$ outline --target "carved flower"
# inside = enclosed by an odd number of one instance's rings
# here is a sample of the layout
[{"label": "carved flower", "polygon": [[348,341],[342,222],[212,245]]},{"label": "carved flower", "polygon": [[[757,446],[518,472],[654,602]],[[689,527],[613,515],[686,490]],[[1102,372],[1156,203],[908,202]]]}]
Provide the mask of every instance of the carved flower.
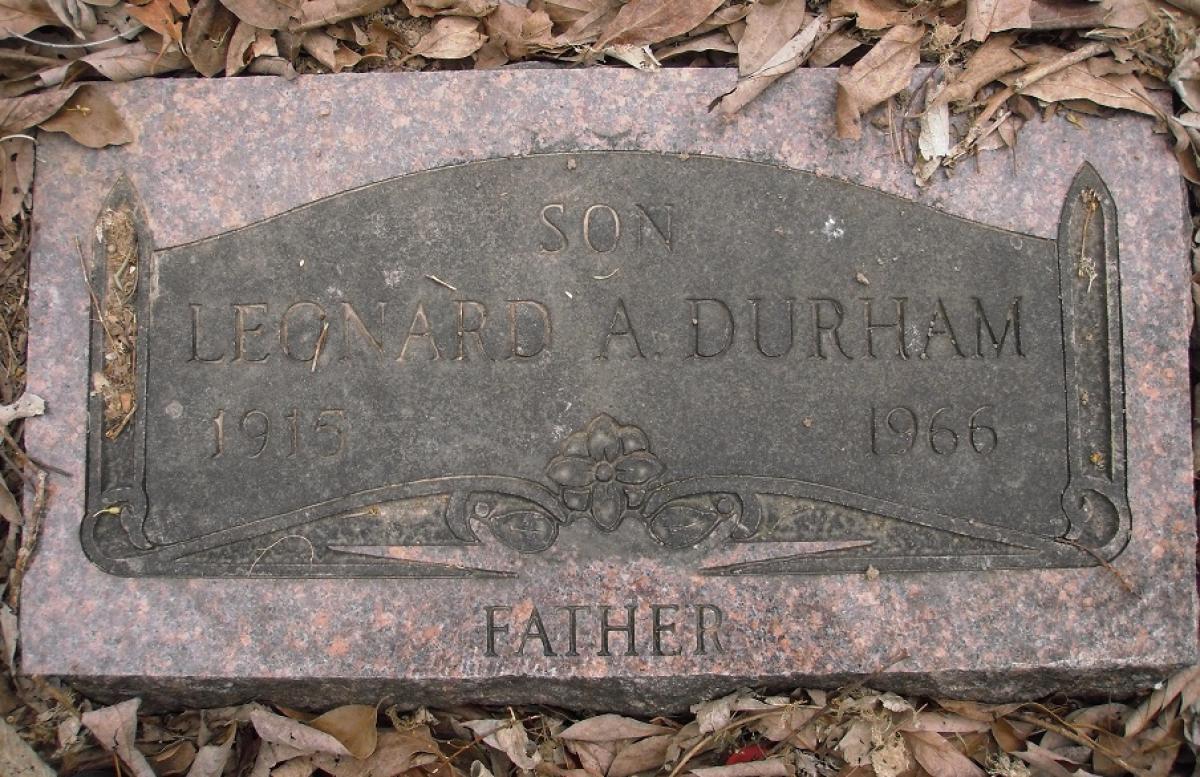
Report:
[{"label": "carved flower", "polygon": [[583,431],[573,433],[563,442],[560,453],[548,463],[546,475],[560,486],[562,502],[573,511],[590,513],[591,520],[603,531],[611,531],[617,528],[630,510],[636,510],[642,503],[647,485],[663,472],[664,467],[649,450],[648,440],[641,430],[633,426],[620,425],[605,413],[595,417]]}]

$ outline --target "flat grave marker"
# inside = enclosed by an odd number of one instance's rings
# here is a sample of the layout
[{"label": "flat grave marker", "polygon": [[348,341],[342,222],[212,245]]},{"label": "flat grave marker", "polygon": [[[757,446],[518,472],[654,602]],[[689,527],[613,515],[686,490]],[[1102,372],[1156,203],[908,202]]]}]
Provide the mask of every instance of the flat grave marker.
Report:
[{"label": "flat grave marker", "polygon": [[51,412],[29,423],[30,454],[60,469],[22,604],[25,672],[66,676],[94,691],[209,704],[255,695],[312,706],[389,694],[410,704],[467,700],[661,710],[744,685],[834,685],[860,676],[896,690],[994,698],[1054,691],[1126,692],[1195,659],[1194,537],[1187,402],[1188,262],[1183,190],[1169,152],[1136,117],[1089,122],[1086,134],[1058,120],[1027,126],[1013,155],[990,155],[921,191],[881,135],[853,145],[831,140],[832,73],[797,72],[732,121],[705,112],[732,76],[722,72],[589,70],[200,81],[147,81],[112,93],[139,136],[130,146],[95,152],[46,136],[39,145],[31,290],[30,389],[46,398]]}]

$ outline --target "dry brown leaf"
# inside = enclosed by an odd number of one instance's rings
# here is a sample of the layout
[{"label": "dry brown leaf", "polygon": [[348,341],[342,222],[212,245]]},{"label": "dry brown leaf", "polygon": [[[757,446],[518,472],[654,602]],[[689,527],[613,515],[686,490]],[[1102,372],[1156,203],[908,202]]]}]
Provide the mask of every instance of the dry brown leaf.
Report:
[{"label": "dry brown leaf", "polygon": [[1031,23],[1030,12],[1030,0],[966,0],[966,14],[961,39],[965,41],[984,41],[990,33],[1004,30],[1029,28]]},{"label": "dry brown leaf", "polygon": [[546,12],[555,24],[566,26],[573,24],[582,18],[593,13],[599,8],[606,8],[613,4],[608,0],[542,0],[536,4],[538,9]]},{"label": "dry brown leaf", "polygon": [[847,23],[845,19],[830,20],[827,15],[823,14],[811,21],[779,50],[758,70],[740,79],[732,91],[722,96],[709,107],[727,115],[735,114],[761,94],[780,77],[800,66],[822,40]]},{"label": "dry brown leaf", "polygon": [[193,743],[185,739],[172,742],[158,751],[147,757],[157,775],[170,775],[181,776],[187,773],[197,754],[197,748]]},{"label": "dry brown leaf", "polygon": [[489,44],[496,44],[510,60],[523,59],[533,52],[555,47],[551,17],[544,11],[533,11],[523,7],[503,3],[484,19]]},{"label": "dry brown leaf", "polygon": [[258,28],[272,30],[287,28],[289,20],[299,9],[295,0],[221,0],[224,6],[240,20],[245,23]]},{"label": "dry brown leaf", "polygon": [[144,756],[135,746],[135,740],[137,725],[137,711],[141,700],[136,698],[115,705],[83,713],[82,718],[83,725],[89,729],[105,750],[114,753],[132,772],[135,777],[157,777]]},{"label": "dry brown leaf", "polygon": [[771,742],[781,742],[790,738],[802,729],[806,728],[813,719],[823,711],[819,707],[790,704],[777,711],[755,721],[751,724],[751,728],[760,733]]},{"label": "dry brown leaf", "polygon": [[904,731],[902,733],[912,752],[914,758],[921,767],[933,777],[985,777],[984,771],[969,758],[961,753],[939,734],[929,731]]},{"label": "dry brown leaf", "polygon": [[823,39],[813,50],[807,61],[809,66],[820,68],[832,66],[849,54],[864,44],[852,36],[840,31],[835,31]]},{"label": "dry brown leaf", "polygon": [[902,724],[901,730],[912,731],[927,731],[943,733],[976,733],[989,731],[991,726],[989,721],[972,718],[960,714],[922,710],[916,713]]},{"label": "dry brown leaf", "polygon": [[793,771],[788,763],[778,758],[747,762],[729,765],[708,767],[693,767],[689,771],[697,777],[791,777]]},{"label": "dry brown leaf", "polygon": [[250,720],[255,730],[263,741],[284,747],[293,751],[297,754],[327,753],[335,755],[350,756],[350,752],[337,737],[289,718],[260,709],[251,711]]},{"label": "dry brown leaf", "polygon": [[1200,692],[1200,665],[1183,670],[1173,675],[1162,687],[1156,690],[1136,707],[1125,722],[1124,733],[1126,737],[1132,737],[1144,731],[1157,715],[1161,712],[1187,689],[1196,688],[1193,693]]},{"label": "dry brown leaf", "polygon": [[[988,722],[996,720],[1012,713],[1019,709],[1022,705],[1018,703],[1004,704],[986,704],[972,701],[950,700],[937,700],[938,706],[948,711],[970,719]],[[1001,41],[1004,36],[1000,36]]]},{"label": "dry brown leaf", "polygon": [[1168,77],[1168,82],[1172,88],[1190,111],[1200,110],[1200,42],[1195,42],[1177,58],[1177,63]]},{"label": "dry brown leaf", "polygon": [[18,79],[26,77],[60,64],[62,60],[55,57],[38,54],[29,51],[7,48],[0,48],[0,75],[7,79]]},{"label": "dry brown leaf", "polygon": [[1012,754],[1031,766],[1044,777],[1073,777],[1073,769],[1069,769],[1064,766],[1060,758],[1052,751],[1040,747],[1033,743],[1028,743],[1024,751],[1014,753]]},{"label": "dry brown leaf", "polygon": [[263,740],[260,745],[249,777],[271,777],[275,772],[274,767],[281,763],[305,756],[304,752],[288,746]]},{"label": "dry brown leaf", "polygon": [[484,743],[504,753],[518,769],[529,770],[535,769],[542,761],[541,753],[535,748],[531,748],[526,730],[520,721],[512,720],[486,719],[482,720],[466,721],[462,724],[480,737]]},{"label": "dry brown leaf", "polygon": [[354,66],[362,59],[361,55],[354,52],[326,33],[320,30],[312,30],[305,33],[302,42],[303,49],[324,66],[334,73],[338,73],[347,68]]},{"label": "dry brown leaf", "polygon": [[[28,138],[12,137],[0,143],[0,149],[4,154],[2,168],[3,172],[0,178],[0,222],[11,223],[22,211],[23,205],[32,184],[34,168],[34,142]],[[0,494],[0,514],[11,523],[19,525],[22,521],[20,509],[14,497],[5,486],[4,494]]]},{"label": "dry brown leaf", "polygon": [[270,777],[311,777],[317,769],[315,762],[315,756],[303,756],[301,757],[292,759],[274,768],[270,772]]},{"label": "dry brown leaf", "polygon": [[1021,750],[1025,747],[1025,738],[1006,720],[1000,718],[991,723],[991,732],[1000,748],[1007,753],[1014,753]]},{"label": "dry brown leaf", "polygon": [[1108,27],[1131,30],[1136,29],[1151,19],[1165,5],[1153,0],[1102,0],[1101,5],[1102,9],[1105,13],[1103,25]]},{"label": "dry brown leaf", "polygon": [[838,139],[857,139],[861,137],[860,119],[864,113],[896,94],[909,85],[914,70],[919,62],[920,44],[923,37],[923,27],[919,25],[900,25],[893,28],[854,66],[839,73],[837,80],[836,126]]},{"label": "dry brown leaf", "polygon": [[719,7],[704,21],[689,32],[689,35],[701,35],[719,29],[737,29],[748,14],[752,4],[748,3],[734,3]]},{"label": "dry brown leaf", "polygon": [[657,43],[668,38],[683,34],[699,26],[722,4],[723,0],[630,0],[617,14],[599,36],[595,47],[599,49],[612,45],[632,45],[639,46]]},{"label": "dry brown leaf", "polygon": [[[335,777],[388,777],[392,775],[402,775],[420,767],[437,763],[441,758],[440,750],[426,726],[418,726],[410,731],[383,731],[378,736],[377,747],[367,759],[358,761],[321,754],[312,756],[312,762],[319,768]],[[413,775],[423,775],[420,771]]]},{"label": "dry brown leaf", "polygon": [[604,714],[580,721],[560,732],[559,737],[565,740],[600,742],[637,738],[673,733],[671,728],[652,724],[615,714]]},{"label": "dry brown leaf", "polygon": [[226,54],[225,72],[227,76],[233,76],[243,71],[252,59],[252,47],[257,37],[259,29],[245,22],[239,22],[231,35]]},{"label": "dry brown leaf", "polygon": [[[564,44],[579,45],[594,41],[615,17],[620,7],[618,0],[580,0],[581,3],[587,3],[590,7],[589,11],[574,19],[558,37]],[[544,3],[544,7],[556,25],[560,23],[550,10],[558,4]]]},{"label": "dry brown leaf", "polygon": [[64,70],[66,81],[74,80],[90,74],[99,75],[111,81],[123,82],[149,76],[161,75],[188,67],[190,63],[179,48],[171,47],[165,52],[151,52],[141,40],[126,45],[102,50],[73,61]]},{"label": "dry brown leaf", "polygon": [[476,19],[461,17],[441,17],[435,21],[431,29],[421,38],[413,49],[413,54],[435,59],[460,59],[471,55],[482,46],[486,38],[480,31],[480,24]]},{"label": "dry brown leaf", "polygon": [[1024,66],[1026,61],[1014,53],[1011,48],[1015,40],[1016,35],[1009,33],[991,37],[970,56],[963,71],[950,80],[938,96],[935,103],[951,103],[970,100],[986,85]]},{"label": "dry brown leaf", "polygon": [[142,5],[129,4],[126,6],[130,15],[152,30],[171,42],[177,44],[181,44],[183,33],[182,17],[187,13],[180,14],[170,0],[151,0]]},{"label": "dry brown leaf", "polygon": [[857,28],[867,30],[877,30],[889,28],[898,24],[911,23],[913,17],[904,6],[892,0],[832,0],[829,14],[833,17],[855,17]]},{"label": "dry brown leaf", "polygon": [[40,123],[40,128],[49,131],[66,133],[76,141],[90,148],[101,148],[111,145],[122,145],[133,141],[133,134],[109,99],[97,87],[83,84],[54,116]]},{"label": "dry brown leaf", "polygon": [[1029,30],[1055,30],[1078,29],[1089,30],[1098,27],[1106,26],[1105,20],[1108,13],[1099,2],[1080,3],[1075,0],[1031,0]]},{"label": "dry brown leaf", "polygon": [[43,26],[56,24],[59,20],[57,16],[48,4],[43,0],[4,0],[0,5],[0,37],[5,38],[15,35],[25,35]]},{"label": "dry brown leaf", "polygon": [[848,765],[858,767],[866,766],[869,762],[869,756],[873,746],[872,726],[870,721],[864,718],[860,718],[853,721],[846,730],[837,743],[837,750]]},{"label": "dry brown leaf", "polygon": [[295,15],[295,19],[290,29],[297,32],[302,32],[349,19],[374,13],[391,4],[392,0],[304,0]]},{"label": "dry brown leaf", "polygon": [[443,15],[466,16],[481,18],[493,12],[499,5],[498,0],[404,0],[404,5],[411,15],[418,17],[430,17]]},{"label": "dry brown leaf", "polygon": [[225,731],[213,739],[210,743],[200,747],[186,777],[221,777],[232,751],[236,738],[237,726],[234,724],[225,726]]},{"label": "dry brown leaf", "polygon": [[1167,116],[1166,124],[1176,142],[1172,146],[1172,150],[1185,178],[1192,183],[1200,183],[1200,159],[1196,158],[1196,150],[1200,145],[1200,132],[1191,127],[1185,127],[1172,116]]},{"label": "dry brown leaf", "polygon": [[808,19],[805,0],[776,0],[771,3],[761,2],[754,4],[746,16],[746,28],[738,44],[738,64],[739,74],[744,76],[759,69],[798,32]]},{"label": "dry brown leaf", "polygon": [[0,602],[0,646],[3,650],[3,661],[0,665],[6,667],[11,671],[16,671],[15,657],[20,635],[19,621],[13,610],[6,604]]},{"label": "dry brown leaf", "polygon": [[0,136],[19,133],[41,123],[55,114],[70,100],[79,86],[12,98],[0,99]]},{"label": "dry brown leaf", "polygon": [[698,53],[710,51],[716,51],[728,53],[737,53],[738,47],[726,30],[718,30],[713,32],[698,36],[685,38],[676,43],[665,46],[655,51],[654,55],[660,60],[668,59],[686,53]]},{"label": "dry brown leaf", "polygon": [[566,741],[566,747],[577,756],[584,771],[592,777],[606,777],[607,772],[615,758],[616,743],[612,742],[597,743],[571,740]]},{"label": "dry brown leaf", "polygon": [[224,70],[231,34],[238,20],[219,0],[199,0],[185,25],[183,47],[185,52],[195,69],[204,76],[211,77]]},{"label": "dry brown leaf", "polygon": [[637,773],[657,771],[665,762],[668,749],[672,739],[672,735],[661,735],[644,738],[628,744],[618,750],[607,772],[607,777],[631,777]]},{"label": "dry brown leaf", "polygon": [[[1087,100],[1100,105],[1154,116],[1158,114],[1137,78],[1132,75],[1113,75],[1102,77],[1094,76],[1085,64],[1076,64],[1049,75],[1021,89],[1021,93],[1048,102],[1056,102],[1072,100]],[[1011,77],[1004,81],[1013,81]]]},{"label": "dry brown leaf", "polygon": [[748,697],[753,698],[749,691],[740,690],[733,693],[717,699],[704,702],[691,706],[690,710],[695,716],[700,735],[714,732],[729,723],[732,718],[735,709],[743,698]]},{"label": "dry brown leaf", "polygon": [[55,771],[45,764],[31,747],[22,740],[16,730],[4,719],[0,717],[0,773],[7,777],[55,777]]},{"label": "dry brown leaf", "polygon": [[47,0],[48,4],[58,19],[61,26],[68,28],[80,39],[85,39],[96,29],[97,23],[96,15],[91,6],[81,0]]},{"label": "dry brown leaf", "polygon": [[[927,161],[939,160],[948,154],[951,148],[949,106],[945,103],[937,103],[936,98],[941,89],[941,85],[930,87],[927,93],[925,108],[919,118],[919,127],[918,146],[920,158]],[[939,731],[951,729],[933,728],[924,728],[921,722],[936,724],[942,722],[937,719],[950,717],[936,713],[919,713],[904,727],[914,730],[930,730]],[[933,171],[929,170],[927,175],[917,174],[918,182],[923,183]],[[978,722],[967,721],[978,726]],[[988,729],[985,723],[982,730]]]},{"label": "dry brown leaf", "polygon": [[375,707],[366,705],[343,705],[327,712],[310,721],[307,725],[336,737],[356,759],[366,759],[375,751],[378,737],[376,726],[377,711]]}]

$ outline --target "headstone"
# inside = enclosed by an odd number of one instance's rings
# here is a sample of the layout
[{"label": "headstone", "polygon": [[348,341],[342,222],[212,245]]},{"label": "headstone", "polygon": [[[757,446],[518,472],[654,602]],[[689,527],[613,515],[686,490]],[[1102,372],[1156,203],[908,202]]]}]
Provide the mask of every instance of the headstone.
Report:
[{"label": "headstone", "polygon": [[1186,350],[1189,296],[1183,189],[1167,146],[1138,118],[1030,123],[1013,152],[988,154],[921,190],[884,132],[852,145],[832,140],[832,72],[797,72],[732,121],[705,110],[734,77],[718,70],[642,73],[600,70],[141,82],[111,93],[138,136],[126,147],[92,152],[52,135],[41,136],[34,215],[29,386],[50,408],[27,428],[30,454],[55,470],[40,547],[23,591],[24,671],[67,677],[95,693],[204,704],[258,696],[310,707],[387,695],[409,704],[478,701],[664,711],[742,686],[836,685],[858,678],[901,691],[995,698],[1069,692],[1125,693],[1195,659],[1196,607]]}]

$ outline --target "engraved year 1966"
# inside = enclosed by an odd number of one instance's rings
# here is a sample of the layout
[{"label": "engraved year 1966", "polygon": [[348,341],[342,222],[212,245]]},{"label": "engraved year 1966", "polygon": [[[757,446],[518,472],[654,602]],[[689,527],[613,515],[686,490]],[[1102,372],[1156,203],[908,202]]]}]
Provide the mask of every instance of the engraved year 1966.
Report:
[{"label": "engraved year 1966", "polygon": [[[308,412],[294,407],[281,414],[253,408],[240,413],[220,409],[211,417],[212,448],[211,459],[229,455],[257,459],[266,452],[281,458],[292,458],[305,455],[327,458],[339,457],[345,451],[347,444],[346,433],[347,421],[345,409],[329,408]],[[231,427],[231,432],[227,433],[227,426]]]},{"label": "engraved year 1966", "polygon": [[992,405],[983,405],[965,414],[951,407],[939,407],[926,414],[907,406],[902,405],[889,408],[872,406],[869,413],[871,453],[878,455],[904,455],[919,449],[926,449],[939,456],[950,456],[960,450],[986,456],[993,452],[1000,442],[992,417],[994,409]]}]

